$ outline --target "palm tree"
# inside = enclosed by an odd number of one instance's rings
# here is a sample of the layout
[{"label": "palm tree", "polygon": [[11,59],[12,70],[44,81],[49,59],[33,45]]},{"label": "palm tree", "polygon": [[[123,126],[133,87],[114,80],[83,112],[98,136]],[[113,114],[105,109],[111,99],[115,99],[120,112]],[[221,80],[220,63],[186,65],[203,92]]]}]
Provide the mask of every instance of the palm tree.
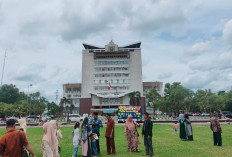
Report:
[{"label": "palm tree", "polygon": [[131,104],[129,105],[136,105],[140,106],[141,104],[140,105],[141,93],[139,91],[135,91],[128,94],[128,95],[130,99],[129,103]]},{"label": "palm tree", "polygon": [[[68,99],[65,97],[63,97],[63,100],[65,112],[65,117],[67,117],[67,107],[69,107],[65,105],[67,104],[70,104],[71,100],[70,102],[70,99]],[[68,117],[67,120],[68,122]]]}]

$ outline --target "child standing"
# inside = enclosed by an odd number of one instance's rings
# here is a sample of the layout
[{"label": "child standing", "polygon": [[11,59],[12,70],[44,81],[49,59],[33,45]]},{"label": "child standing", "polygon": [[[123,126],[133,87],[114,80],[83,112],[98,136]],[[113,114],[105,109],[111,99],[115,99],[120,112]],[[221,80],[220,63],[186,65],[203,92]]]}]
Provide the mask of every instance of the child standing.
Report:
[{"label": "child standing", "polygon": [[79,130],[80,124],[79,122],[76,122],[74,126],[73,137],[73,147],[74,145],[73,153],[72,157],[77,157],[78,147],[78,146],[80,142]]},{"label": "child standing", "polygon": [[178,124],[179,123],[175,122],[174,126],[175,134],[176,137],[178,129]]},{"label": "child standing", "polygon": [[92,138],[91,136],[92,140],[92,147],[93,157],[97,157],[97,147],[96,140],[98,140],[97,132],[98,131],[94,130],[92,132]]}]

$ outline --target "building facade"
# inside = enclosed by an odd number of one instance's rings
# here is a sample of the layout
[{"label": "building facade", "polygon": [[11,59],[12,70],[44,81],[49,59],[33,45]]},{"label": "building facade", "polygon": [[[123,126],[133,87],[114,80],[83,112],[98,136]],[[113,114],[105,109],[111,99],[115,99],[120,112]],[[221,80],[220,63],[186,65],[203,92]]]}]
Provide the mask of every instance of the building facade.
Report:
[{"label": "building facade", "polygon": [[[91,104],[92,108],[97,109],[102,109],[106,108],[115,109],[120,105],[129,105],[129,99],[128,94],[133,91],[139,91],[143,96],[142,75],[142,66],[140,42],[133,44],[125,46],[119,46],[112,41],[103,47],[98,47],[87,44],[82,44],[85,48],[82,53],[82,88],[81,95],[84,100],[91,99]],[[89,108],[90,105],[86,105],[86,100],[85,103],[81,103],[81,108]]]},{"label": "building facade", "polygon": [[[162,82],[142,82],[142,68],[141,47],[141,42],[136,43],[124,46],[119,46],[112,41],[103,47],[99,47],[88,44],[83,44],[84,48],[82,52],[82,84],[63,84],[63,96],[71,100],[70,107],[72,104],[77,108],[73,110],[73,114],[78,111],[81,115],[86,113],[89,114],[91,110],[117,109],[119,105],[129,105],[130,99],[128,95],[134,91],[139,91],[141,94],[141,98],[140,103],[142,107],[143,112],[146,111],[146,107],[145,96],[148,91],[153,88],[156,88],[159,93],[162,94]],[[64,105],[63,101],[62,103],[63,107]]]},{"label": "building facade", "polygon": [[[63,84],[63,98],[61,100],[61,107],[62,105],[65,109],[64,112],[76,114],[79,114],[80,103],[81,95],[81,83],[73,83],[71,84]],[[65,102],[64,97],[69,101]]]}]

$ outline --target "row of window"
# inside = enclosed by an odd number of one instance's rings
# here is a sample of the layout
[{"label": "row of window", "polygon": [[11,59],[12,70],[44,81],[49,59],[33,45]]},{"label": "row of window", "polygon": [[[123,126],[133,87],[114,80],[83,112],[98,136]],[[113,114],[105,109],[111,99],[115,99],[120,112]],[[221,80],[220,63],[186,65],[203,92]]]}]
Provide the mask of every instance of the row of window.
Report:
[{"label": "row of window", "polygon": [[95,77],[129,77],[129,74],[127,73],[110,73],[106,74],[95,74]]},{"label": "row of window", "polygon": [[102,104],[120,104],[120,98],[102,98]]},{"label": "row of window", "polygon": [[98,86],[93,89],[97,90],[127,90],[131,88],[128,86],[112,86],[112,89],[109,88],[111,87],[107,86],[99,86],[98,88]]},{"label": "row of window", "polygon": [[66,88],[66,91],[70,93],[70,92],[74,91],[72,92],[80,92],[81,91],[80,87],[76,87],[72,88]]},{"label": "row of window", "polygon": [[128,71],[129,69],[129,67],[108,67],[110,68],[102,67],[97,67],[96,66],[95,71]]},{"label": "row of window", "polygon": [[107,84],[112,83],[110,84],[124,83],[128,83],[131,81],[127,79],[114,79],[112,80],[94,80],[94,83],[97,84]]},{"label": "row of window", "polygon": [[95,64],[96,66],[101,65],[124,65],[125,64],[126,65],[130,63],[127,61],[95,61]]}]

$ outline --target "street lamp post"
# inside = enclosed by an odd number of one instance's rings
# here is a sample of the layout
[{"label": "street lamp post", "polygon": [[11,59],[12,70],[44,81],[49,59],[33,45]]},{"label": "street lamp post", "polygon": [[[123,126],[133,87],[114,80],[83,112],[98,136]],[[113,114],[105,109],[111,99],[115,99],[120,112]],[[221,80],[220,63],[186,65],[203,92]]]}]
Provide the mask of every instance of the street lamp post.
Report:
[{"label": "street lamp post", "polygon": [[27,101],[28,103],[29,91],[29,87],[33,86],[32,85],[31,83],[29,86],[28,84],[28,92]]}]

